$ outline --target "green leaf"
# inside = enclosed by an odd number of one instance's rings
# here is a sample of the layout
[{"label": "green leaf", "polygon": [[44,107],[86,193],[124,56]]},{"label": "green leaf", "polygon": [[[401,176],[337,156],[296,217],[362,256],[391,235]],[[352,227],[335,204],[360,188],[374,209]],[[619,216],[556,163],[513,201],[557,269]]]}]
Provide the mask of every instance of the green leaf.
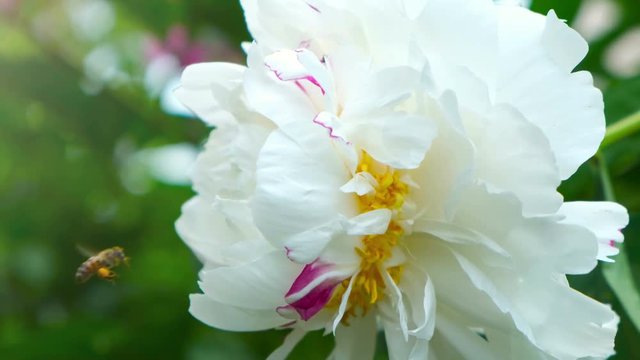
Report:
[{"label": "green leaf", "polygon": [[[614,292],[628,316],[638,330],[640,330],[640,292],[634,281],[633,275],[625,247],[623,244],[620,248],[620,252],[616,257],[616,262],[613,264],[603,264],[603,274],[607,282]],[[598,158],[601,177],[605,199],[609,201],[615,201],[615,195],[611,178],[607,167],[607,163],[605,157],[600,155]]]},{"label": "green leaf", "polygon": [[604,98],[605,106],[605,112],[608,126],[628,116],[633,113],[640,111],[640,75],[635,77],[611,83],[606,90]]},{"label": "green leaf", "polygon": [[603,275],[612,289],[615,293],[630,319],[638,330],[640,330],[640,291],[634,281],[633,275],[627,254],[624,245],[620,247],[620,253],[615,257],[616,262],[612,264],[605,264],[603,267]]},{"label": "green leaf", "polygon": [[[640,110],[640,76],[633,78],[615,82],[608,87],[604,97],[606,115],[608,127],[605,142],[602,146],[609,162],[609,170],[615,179],[630,173],[640,164],[640,127],[631,114],[637,114]],[[629,194],[618,194],[621,196]]]}]

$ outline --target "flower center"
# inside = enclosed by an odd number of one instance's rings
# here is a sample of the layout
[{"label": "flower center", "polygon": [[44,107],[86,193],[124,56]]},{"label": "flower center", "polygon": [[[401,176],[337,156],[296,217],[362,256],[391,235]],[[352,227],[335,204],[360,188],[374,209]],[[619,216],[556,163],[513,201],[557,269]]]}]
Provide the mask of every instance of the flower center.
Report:
[{"label": "flower center", "polygon": [[[380,235],[367,235],[362,238],[362,246],[354,249],[361,259],[359,271],[354,279],[346,310],[342,321],[347,324],[350,317],[359,315],[363,316],[367,314],[370,308],[384,297],[384,292],[386,288],[384,272],[387,272],[394,283],[398,284],[402,274],[402,265],[386,268],[384,263],[392,257],[392,250],[397,244],[404,231],[397,221],[392,219],[385,233]],[[388,166],[380,164],[363,151],[357,172],[367,172],[376,180],[377,184],[375,191],[358,197],[358,202],[362,213],[378,209],[386,208],[394,212],[393,219],[397,218],[410,187],[401,180],[402,173]],[[338,285],[332,297],[327,306],[337,308],[352,279],[348,278]]]}]

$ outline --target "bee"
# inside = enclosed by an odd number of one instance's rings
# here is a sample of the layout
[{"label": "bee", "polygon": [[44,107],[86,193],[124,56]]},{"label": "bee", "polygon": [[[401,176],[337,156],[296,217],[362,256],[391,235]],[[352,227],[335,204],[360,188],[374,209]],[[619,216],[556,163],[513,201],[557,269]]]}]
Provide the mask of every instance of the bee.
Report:
[{"label": "bee", "polygon": [[83,283],[90,279],[94,274],[103,279],[113,282],[117,276],[117,275],[112,269],[123,263],[128,266],[129,259],[125,254],[123,248],[117,246],[103,250],[97,254],[90,257],[80,265],[75,274],[75,278],[78,283]]}]

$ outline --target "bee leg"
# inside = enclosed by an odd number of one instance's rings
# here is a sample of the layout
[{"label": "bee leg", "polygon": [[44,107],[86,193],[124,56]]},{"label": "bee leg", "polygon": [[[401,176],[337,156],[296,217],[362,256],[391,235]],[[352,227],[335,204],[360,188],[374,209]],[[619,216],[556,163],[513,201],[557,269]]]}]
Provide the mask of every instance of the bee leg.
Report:
[{"label": "bee leg", "polygon": [[99,277],[110,282],[114,283],[114,280],[117,276],[117,274],[109,268],[107,267],[103,267],[99,269],[98,268],[97,274]]}]

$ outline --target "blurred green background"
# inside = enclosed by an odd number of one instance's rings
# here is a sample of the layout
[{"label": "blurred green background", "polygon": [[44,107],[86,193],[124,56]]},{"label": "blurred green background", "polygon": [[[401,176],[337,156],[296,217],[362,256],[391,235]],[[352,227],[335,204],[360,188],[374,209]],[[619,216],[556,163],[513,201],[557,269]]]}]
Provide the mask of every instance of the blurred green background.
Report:
[{"label": "blurred green background", "polygon": [[[183,66],[195,61],[242,61],[239,43],[249,39],[237,0],[113,0],[0,0],[0,359],[262,359],[281,342],[284,332],[233,334],[206,327],[188,314],[188,294],[198,291],[196,282],[199,265],[172,228],[181,206],[192,194],[185,176],[187,168],[173,165],[190,162],[210,130],[174,106],[166,95]],[[552,7],[588,38],[592,50],[581,67],[592,71],[605,96],[609,124],[640,110],[640,5],[637,0],[534,0],[533,10],[545,13]],[[630,284],[638,284],[640,264],[640,136],[633,136],[608,147],[604,152],[617,200],[629,208],[633,219],[625,234],[629,269],[610,268],[610,280],[629,283],[620,285],[626,310],[607,282],[600,266],[591,275],[571,278],[572,284],[600,301],[611,303],[622,319],[617,340],[617,359],[640,359],[640,334],[631,319],[640,320],[640,305]],[[120,277],[115,285],[95,279],[81,286],[74,283],[74,271],[86,259],[77,249],[78,245],[99,250],[120,244],[132,259],[130,268],[118,269]],[[584,165],[561,189],[567,200],[603,200],[600,165],[594,160]],[[325,359],[331,348],[331,339],[313,333],[295,351],[292,358]],[[387,358],[380,343],[379,359]]]}]

